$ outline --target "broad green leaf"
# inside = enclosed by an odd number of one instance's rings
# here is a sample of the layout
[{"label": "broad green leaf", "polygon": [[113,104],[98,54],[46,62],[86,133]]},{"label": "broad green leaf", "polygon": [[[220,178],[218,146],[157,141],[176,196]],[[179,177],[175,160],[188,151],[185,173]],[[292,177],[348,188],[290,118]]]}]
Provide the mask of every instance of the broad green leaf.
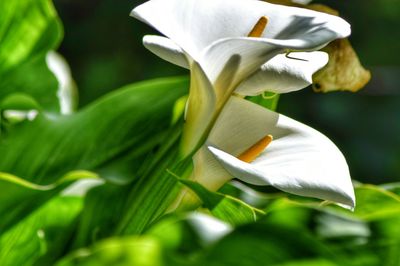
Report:
[{"label": "broad green leaf", "polygon": [[[39,115],[33,122],[25,121],[14,126],[0,139],[0,154],[4,155],[0,161],[0,171],[14,175],[29,182],[44,185],[55,183],[68,172],[79,169],[84,169],[97,172],[104,178],[120,183],[130,182],[139,175],[145,158],[152,155],[152,150],[159,146],[164,137],[164,132],[170,125],[173,103],[186,92],[187,84],[187,78],[171,78],[145,82],[128,86],[114,92],[95,102],[83,110],[70,116],[45,117]],[[24,211],[19,212],[20,216],[26,215],[39,206],[34,202],[27,201]],[[17,199],[9,208],[19,209]],[[13,224],[11,220],[2,226]]]},{"label": "broad green leaf", "polygon": [[[0,236],[0,265],[8,265],[29,266],[34,264],[39,257],[46,253],[59,253],[63,251],[56,244],[67,241],[70,237],[71,232],[70,230],[74,220],[82,207],[82,202],[80,198],[72,197],[55,197],[50,201],[29,216],[22,220],[19,224]],[[41,265],[49,265],[47,264],[38,264]],[[5,217],[2,213],[1,217]]]},{"label": "broad green leaf", "polygon": [[141,163],[141,167],[138,172],[138,181],[124,185],[119,185],[105,184],[94,189],[89,192],[85,201],[85,205],[80,217],[77,230],[77,236],[74,240],[73,247],[77,248],[89,245],[101,239],[114,235],[140,234],[152,223],[163,215],[165,211],[169,206],[176,195],[178,187],[175,179],[170,176],[169,170],[180,173],[184,176],[191,171],[191,159],[183,160],[177,158],[179,145],[179,138],[182,127],[181,122],[172,127],[161,142],[163,143],[158,150],[143,162],[141,157],[137,160]]},{"label": "broad green leaf", "polygon": [[[48,68],[44,58],[36,58],[19,66],[18,68],[4,75],[0,80],[0,99],[4,98],[13,97],[23,94],[27,95],[33,99],[36,103],[36,110],[44,111],[44,110],[58,113],[60,108],[57,93],[58,84],[57,80],[53,74]],[[14,102],[16,105],[11,105],[12,102],[5,106],[1,109],[19,109],[18,102]]]},{"label": "broad green leaf", "polygon": [[76,231],[76,235],[73,241],[73,248],[75,248],[87,246],[101,239],[108,237],[114,233],[116,224],[118,223],[123,215],[124,209],[131,186],[124,186],[109,184],[104,184],[104,185],[93,188],[87,194],[84,201],[84,207],[80,215]]},{"label": "broad green leaf", "polygon": [[59,102],[57,96],[58,83],[54,76],[47,67],[46,60],[46,56],[47,52],[56,48],[61,40],[63,34],[62,27],[52,3],[50,0],[14,0],[12,1],[1,1],[0,8],[0,100],[8,95],[15,93],[25,93],[33,97],[45,110],[55,111],[59,111]]},{"label": "broad green leaf", "polygon": [[203,203],[206,208],[210,210],[213,215],[218,218],[231,224],[235,225],[252,222],[256,221],[258,217],[264,215],[263,211],[257,209],[247,204],[240,200],[229,195],[225,195],[217,192],[212,192],[208,190],[198,183],[188,180],[180,179],[181,184],[182,183],[192,190],[193,190]]},{"label": "broad green leaf", "polygon": [[9,228],[15,225],[26,216],[30,214],[34,209],[40,206],[49,199],[55,196],[62,190],[76,181],[82,179],[97,178],[96,174],[85,171],[75,171],[68,173],[62,177],[55,183],[47,185],[38,185],[12,175],[0,172],[0,185],[2,192],[0,195],[0,217],[3,217],[0,221],[0,235],[4,233]]},{"label": "broad green leaf", "polygon": [[[161,140],[162,133],[170,124],[172,113],[172,107],[176,99],[185,93],[187,86],[187,78],[170,78],[144,82],[127,86],[107,95],[75,114],[68,116],[47,117],[40,115],[32,122],[26,121],[10,129],[0,141],[0,154],[5,155],[0,162],[0,171],[9,173],[38,184],[46,184],[55,182],[59,177],[68,172],[76,169],[97,170],[106,173],[103,177],[120,182],[126,182],[133,179],[137,170],[142,162],[135,160],[158,145]],[[133,170],[126,176],[128,171],[124,167]],[[119,166],[121,160],[127,162]]]}]

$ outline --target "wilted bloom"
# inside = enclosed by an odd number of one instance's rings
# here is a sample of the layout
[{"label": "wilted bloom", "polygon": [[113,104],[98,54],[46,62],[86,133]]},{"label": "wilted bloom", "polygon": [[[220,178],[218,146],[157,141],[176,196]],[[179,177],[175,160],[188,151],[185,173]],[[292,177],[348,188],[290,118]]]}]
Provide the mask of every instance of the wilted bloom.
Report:
[{"label": "wilted bloom", "polygon": [[[327,55],[322,52],[309,52],[324,46],[334,39],[349,36],[350,24],[337,17],[309,10],[270,4],[253,0],[151,0],[134,9],[132,15],[151,25],[167,37],[145,35],[144,43],[147,48],[167,61],[191,69],[191,80],[181,152],[186,156],[195,153],[193,178],[209,188],[216,189],[233,176],[254,184],[271,185],[292,193],[331,200],[353,206],[354,197],[346,163],[341,153],[326,137],[302,124],[253,104],[232,94],[244,96],[260,94],[265,91],[282,93],[301,89],[312,83],[312,74],[327,63]],[[275,139],[267,150],[265,144],[254,145],[260,141],[266,144],[270,139],[269,134]],[[335,180],[329,180],[334,174]]]}]

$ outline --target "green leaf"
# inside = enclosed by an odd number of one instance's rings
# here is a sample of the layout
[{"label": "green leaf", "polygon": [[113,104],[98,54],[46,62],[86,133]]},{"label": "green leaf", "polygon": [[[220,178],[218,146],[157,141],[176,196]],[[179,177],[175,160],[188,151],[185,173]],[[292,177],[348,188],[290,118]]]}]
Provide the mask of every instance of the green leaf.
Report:
[{"label": "green leaf", "polygon": [[222,220],[231,224],[236,225],[252,222],[256,221],[258,217],[263,215],[264,212],[253,207],[240,200],[229,195],[225,195],[217,192],[212,192],[203,187],[201,184],[191,181],[183,179],[178,180],[196,193],[196,194],[201,200],[206,208],[209,209],[214,216]]},{"label": "green leaf", "polygon": [[[144,82],[128,86],[114,92],[95,102],[83,110],[70,116],[63,116],[47,117],[39,115],[34,121],[24,121],[11,128],[0,140],[0,154],[4,155],[0,161],[0,171],[14,175],[29,182],[44,185],[55,183],[66,173],[79,169],[84,169],[96,172],[106,179],[121,183],[131,182],[139,175],[145,159],[153,153],[165,136],[164,132],[170,125],[173,103],[186,92],[187,84],[187,78],[170,78]],[[21,218],[40,205],[27,201],[23,211],[18,212]],[[9,208],[19,210],[18,201],[13,201]],[[12,224],[11,220],[6,222],[2,219],[2,226],[8,226]]]},{"label": "green leaf", "polygon": [[155,238],[147,236],[136,237],[112,238],[96,243],[93,247],[78,250],[70,255],[64,258],[54,265],[59,266],[95,266],[109,265],[122,266],[127,265],[150,266],[154,266],[163,265],[163,257],[161,244]]},{"label": "green leaf", "polygon": [[0,5],[0,10],[2,15],[0,19],[0,73],[4,73],[16,67],[30,58],[36,56],[43,56],[50,50],[57,46],[62,36],[62,30],[61,25],[51,1],[47,0],[15,0],[13,1],[2,1]]},{"label": "green leaf", "polygon": [[74,249],[90,245],[101,239],[105,238],[113,234],[115,230],[115,225],[119,222],[123,215],[125,205],[132,186],[123,186],[111,184],[104,184],[104,185],[93,188],[87,194],[85,198],[83,210],[80,215],[76,230],[76,234],[72,244]]},{"label": "green leaf", "polygon": [[201,261],[198,265],[238,265],[242,266],[263,265],[271,265],[287,263],[295,260],[298,261],[311,259],[326,258],[329,260],[334,256],[324,244],[306,232],[297,230],[292,228],[262,220],[262,221],[240,227],[214,245]]},{"label": "green leaf", "polygon": [[46,63],[46,56],[47,52],[56,48],[62,38],[63,33],[61,24],[51,1],[49,0],[14,0],[12,1],[1,1],[0,7],[0,100],[8,95],[15,93],[25,93],[31,96],[44,108],[53,111],[59,111],[59,105],[57,95],[57,81],[54,76],[49,70]]},{"label": "green leaf", "polygon": [[0,172],[0,185],[2,192],[0,195],[0,217],[3,217],[0,221],[0,235],[23,219],[24,217],[28,215],[36,208],[40,206],[49,199],[55,196],[62,190],[77,180],[92,178],[97,178],[96,174],[85,171],[75,171],[67,174],[55,183],[48,185],[40,185],[32,183],[12,175]]},{"label": "green leaf", "polygon": [[361,185],[355,189],[357,204],[354,213],[355,216],[364,220],[369,221],[374,221],[388,218],[392,217],[396,217],[400,215],[400,196],[390,191],[380,187],[372,185]]},{"label": "green leaf", "polygon": [[40,109],[40,105],[30,96],[26,94],[22,93],[14,93],[4,98],[0,104],[0,109],[5,110],[10,109],[14,109],[27,111],[33,109]]},{"label": "green leaf", "polygon": [[371,241],[369,245],[370,250],[375,254],[382,265],[399,265],[400,261],[400,257],[398,255],[400,251],[400,227],[398,226],[400,223],[400,196],[394,192],[398,191],[394,185],[390,186],[393,192],[377,186],[369,185],[363,185],[356,188],[356,192],[357,206],[355,210],[355,215],[358,217],[371,223],[372,233]]},{"label": "green leaf", "polygon": [[160,218],[171,205],[178,195],[180,187],[178,182],[171,173],[184,177],[186,177],[192,172],[192,158],[182,158],[179,150],[179,146],[182,129],[182,123],[178,123],[171,128],[164,141],[164,145],[160,146],[159,150],[152,159],[146,169],[142,174],[140,179],[132,188],[129,194],[126,204],[126,209],[123,217],[117,227],[115,233],[119,235],[136,234],[140,234],[153,222]]},{"label": "green leaf", "polygon": [[[67,241],[70,236],[70,227],[82,207],[82,202],[80,198],[70,197],[56,197],[39,209],[23,220],[15,227],[0,236],[0,265],[17,265],[22,266],[27,265],[33,265],[40,256],[48,252],[60,253],[63,250],[57,248],[57,243],[63,242]],[[5,217],[2,213],[1,217]],[[50,265],[48,264],[40,264],[43,265]]]},{"label": "green leaf", "polygon": [[277,109],[278,104],[280,95],[276,93],[266,92],[265,91],[262,95],[245,97],[247,98],[246,99],[250,100],[250,101],[274,111]]},{"label": "green leaf", "polygon": [[[100,99],[78,113],[68,116],[45,117],[40,115],[32,122],[26,121],[10,129],[0,141],[0,153],[6,156],[0,161],[0,171],[9,173],[38,184],[46,184],[55,182],[59,177],[70,171],[78,169],[97,170],[106,178],[120,182],[127,182],[133,179],[141,163],[137,158],[150,151],[162,140],[163,132],[170,124],[172,113],[172,107],[176,99],[186,93],[187,83],[187,78],[170,78],[139,83],[124,87]],[[117,167],[120,160],[126,160],[124,165]],[[124,167],[130,168],[129,176],[125,176],[128,171]],[[127,166],[128,162],[134,164]]]}]

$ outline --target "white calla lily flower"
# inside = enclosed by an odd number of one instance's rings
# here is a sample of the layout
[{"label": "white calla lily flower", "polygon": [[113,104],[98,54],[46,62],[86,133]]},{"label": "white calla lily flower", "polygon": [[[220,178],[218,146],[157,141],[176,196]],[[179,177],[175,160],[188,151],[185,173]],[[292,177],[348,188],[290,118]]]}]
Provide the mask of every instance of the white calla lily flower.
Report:
[{"label": "white calla lily flower", "polygon": [[[260,1],[250,0],[151,0],[135,8],[130,14],[152,26],[167,37],[146,36],[143,41],[147,48],[164,59],[180,66],[191,69],[192,78],[182,144],[182,154],[186,156],[194,152],[202,145],[223,107],[233,92],[243,95],[258,95],[266,90],[281,93],[302,89],[311,83],[313,73],[323,67],[329,59],[324,52],[308,52],[322,47],[334,39],[347,37],[350,33],[350,25],[339,17],[309,10],[272,4]],[[284,55],[289,50],[299,52],[294,56]]]},{"label": "white calla lily flower", "polygon": [[[334,39],[346,37],[350,34],[350,24],[337,17],[313,11],[291,7],[277,5],[255,0],[151,0],[137,7],[132,11],[131,15],[147,23],[172,40],[195,60],[199,62],[206,49],[222,39],[235,40],[235,38],[247,37],[260,18],[265,17],[268,23],[266,30],[262,31],[259,37],[268,43],[281,47],[300,50],[313,49],[323,46]],[[247,42],[253,42],[252,38],[248,38]]]},{"label": "white calla lily flower", "polygon": [[234,177],[250,184],[263,186],[270,185],[287,192],[298,195],[317,198],[342,204],[353,209],[355,205],[355,198],[352,184],[346,160],[338,148],[325,136],[319,132],[301,123],[238,97],[231,97],[214,126],[206,143],[194,157],[194,170],[192,178],[212,190],[217,190],[225,183]]},{"label": "white calla lily flower", "polygon": [[353,187],[345,159],[336,146],[324,135],[298,122],[232,95],[237,94],[244,96],[257,95],[265,91],[283,93],[301,89],[312,83],[312,74],[328,63],[327,53],[315,51],[335,39],[347,37],[350,33],[350,25],[339,17],[309,10],[272,4],[255,0],[151,0],[134,9],[131,15],[152,26],[166,36],[145,36],[143,42],[148,49],[165,60],[190,70],[191,81],[182,140],[182,152],[184,156],[193,155],[194,167],[192,178],[211,190],[217,190],[226,182],[235,177],[245,182],[257,185],[269,185],[294,194],[333,201],[353,208],[355,204]]}]

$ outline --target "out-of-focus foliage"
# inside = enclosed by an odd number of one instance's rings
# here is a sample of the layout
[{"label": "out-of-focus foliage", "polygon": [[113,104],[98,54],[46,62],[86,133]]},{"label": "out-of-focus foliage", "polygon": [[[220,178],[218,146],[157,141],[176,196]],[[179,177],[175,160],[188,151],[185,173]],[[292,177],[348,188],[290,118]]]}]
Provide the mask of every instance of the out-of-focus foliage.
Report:
[{"label": "out-of-focus foliage", "polygon": [[63,34],[61,24],[51,1],[47,0],[16,0],[14,1],[1,1],[0,6],[0,106],[2,110],[1,102],[4,98],[16,93],[22,93],[30,97],[40,105],[43,109],[54,112],[58,112],[60,108],[57,96],[57,90],[58,86],[57,81],[51,71],[47,68],[46,57],[48,51],[56,48],[61,40]]},{"label": "out-of-focus foliage", "polygon": [[[259,218],[257,222],[249,222],[233,228],[229,225],[201,213],[188,215],[172,215],[153,225],[143,236],[118,238],[112,238],[95,244],[91,247],[75,251],[60,261],[58,265],[128,265],[134,263],[138,265],[282,265],[347,265],[351,266],[372,265],[398,265],[400,258],[398,254],[400,243],[398,224],[400,203],[398,195],[378,187],[367,185],[362,185],[356,189],[360,209],[354,213],[332,206],[325,207],[283,198],[279,199],[269,199],[265,206],[266,215]],[[379,202],[381,208],[375,208]]]},{"label": "out-of-focus foliage", "polygon": [[70,237],[71,231],[74,221],[82,207],[82,199],[73,197],[59,197],[55,196],[52,200],[45,204],[27,218],[23,219],[11,229],[0,235],[0,261],[2,265],[33,265],[42,255],[50,253],[53,257],[62,253],[62,244],[66,242]]},{"label": "out-of-focus foliage", "polygon": [[97,176],[93,173],[82,171],[75,171],[66,174],[54,183],[44,186],[38,185],[12,175],[0,172],[0,186],[2,190],[0,197],[0,216],[3,217],[0,222],[0,234],[16,224],[23,218],[31,213],[34,209],[39,207],[49,199],[55,196],[69,185],[78,180],[83,179],[96,178]]}]

